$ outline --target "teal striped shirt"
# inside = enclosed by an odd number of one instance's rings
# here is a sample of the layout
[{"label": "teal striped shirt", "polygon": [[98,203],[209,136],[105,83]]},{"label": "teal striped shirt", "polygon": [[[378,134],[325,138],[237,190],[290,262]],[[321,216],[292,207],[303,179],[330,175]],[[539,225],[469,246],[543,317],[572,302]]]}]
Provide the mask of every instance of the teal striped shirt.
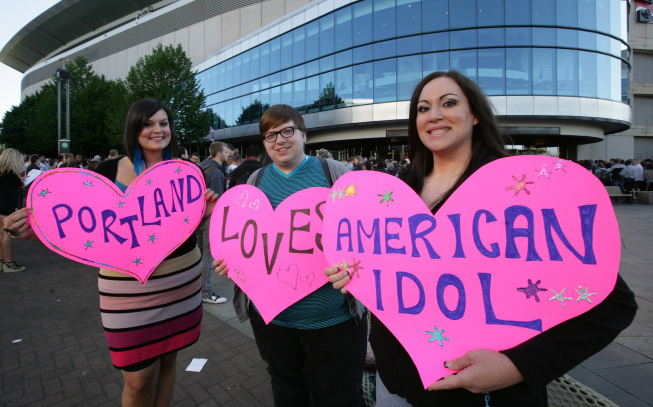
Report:
[{"label": "teal striped shirt", "polygon": [[[327,283],[315,291],[294,304],[279,314],[272,322],[281,326],[302,329],[318,329],[338,324],[352,318],[345,295],[333,288],[331,284]],[[268,198],[273,208],[277,207],[284,199],[296,192],[312,187],[330,187],[326,178],[321,164],[316,157],[306,156],[303,162],[289,174],[285,174],[277,169],[274,164],[265,170],[258,186]],[[323,269],[315,271],[321,273]]]}]

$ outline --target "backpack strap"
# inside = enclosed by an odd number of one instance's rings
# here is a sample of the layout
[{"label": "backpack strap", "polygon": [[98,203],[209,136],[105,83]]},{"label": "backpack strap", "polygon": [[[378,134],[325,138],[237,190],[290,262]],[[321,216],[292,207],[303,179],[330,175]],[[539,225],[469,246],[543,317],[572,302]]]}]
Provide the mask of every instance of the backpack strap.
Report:
[{"label": "backpack strap", "polygon": [[324,172],[324,174],[329,185],[331,187],[333,186],[334,182],[332,178],[331,173],[327,159],[323,157],[317,157],[321,164]]},{"label": "backpack strap", "polygon": [[263,175],[268,166],[265,166],[261,168],[256,175],[253,185],[257,188]]}]

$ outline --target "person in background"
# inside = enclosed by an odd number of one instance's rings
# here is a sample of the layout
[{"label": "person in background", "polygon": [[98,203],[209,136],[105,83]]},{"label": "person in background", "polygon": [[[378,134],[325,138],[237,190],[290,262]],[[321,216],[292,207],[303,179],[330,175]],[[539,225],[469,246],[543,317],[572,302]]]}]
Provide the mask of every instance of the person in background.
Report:
[{"label": "person in background", "polygon": [[117,149],[111,149],[107,158],[108,159],[113,159],[118,158],[118,156],[119,154]]},{"label": "person in background", "polygon": [[[375,355],[377,367],[377,406],[499,406],[547,406],[546,385],[606,346],[633,321],[637,307],[633,293],[619,276],[615,288],[605,300],[587,312],[564,322],[514,347],[499,352],[487,349],[472,350],[443,364],[453,372],[424,389],[416,367],[406,350],[378,318],[372,316],[370,341]],[[417,85],[410,102],[408,130],[412,164],[405,181],[435,214],[463,182],[486,163],[506,156],[505,142],[488,99],[474,82],[456,71],[431,73]],[[345,288],[352,277],[332,266],[324,271],[335,288]]]},{"label": "person in background", "polygon": [[245,151],[246,158],[231,174],[229,188],[246,183],[252,174],[263,166],[260,161],[261,157],[261,153],[258,147],[252,146]]},{"label": "person in background", "polygon": [[[23,186],[23,180],[21,176],[24,167],[22,154],[13,148],[8,148],[3,150],[0,156],[0,226],[3,224],[4,218],[18,209],[21,202],[21,190]],[[4,229],[0,234],[0,267],[4,273],[10,273],[23,271],[26,267],[18,265],[13,259],[12,248],[11,229]]]},{"label": "person in background", "polygon": [[193,153],[192,155],[191,153],[190,161],[198,165],[200,165],[201,161],[199,155],[197,153]]}]

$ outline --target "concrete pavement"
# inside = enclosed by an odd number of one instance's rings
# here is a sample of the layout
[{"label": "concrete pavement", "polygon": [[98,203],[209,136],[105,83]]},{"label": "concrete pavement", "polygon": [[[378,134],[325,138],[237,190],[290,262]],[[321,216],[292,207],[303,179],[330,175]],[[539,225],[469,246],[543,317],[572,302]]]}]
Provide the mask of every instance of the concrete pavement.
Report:
[{"label": "concrete pavement", "polygon": [[[120,372],[112,367],[98,312],[97,277],[93,268],[70,261],[55,254],[37,242],[15,241],[14,246],[14,259],[27,268],[24,272],[0,275],[0,405],[7,406],[119,406],[123,379]],[[636,294],[639,310],[634,323],[609,346],[570,372],[572,377],[607,397],[622,407],[653,407],[653,253],[653,206],[617,204],[615,208],[620,227],[622,246],[621,274]],[[205,305],[201,338],[195,345],[179,353],[177,379],[173,400],[174,406],[272,406],[271,390],[264,363],[259,357],[249,323],[239,324],[230,302],[218,305]],[[226,278],[216,279],[217,293],[232,299],[233,283]],[[201,373],[185,372],[191,360],[196,357],[209,359]]]}]

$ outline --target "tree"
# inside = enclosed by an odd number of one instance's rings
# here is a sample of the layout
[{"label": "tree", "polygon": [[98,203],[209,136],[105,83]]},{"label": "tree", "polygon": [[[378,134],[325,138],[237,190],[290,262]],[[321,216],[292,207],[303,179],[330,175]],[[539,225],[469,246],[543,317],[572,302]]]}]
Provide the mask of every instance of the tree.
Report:
[{"label": "tree", "polygon": [[328,82],[323,89],[318,99],[311,106],[311,108],[322,108],[328,106],[336,106],[345,102],[340,96],[336,94],[335,90],[335,86],[333,82]]},{"label": "tree", "polygon": [[150,54],[140,58],[130,70],[124,83],[129,97],[133,101],[148,97],[160,100],[169,106],[174,115],[174,123],[180,144],[199,144],[208,132],[207,123],[209,119],[206,112],[201,110],[206,98],[193,71],[191,70],[192,64],[181,45],[174,47],[170,45],[163,47],[160,43]]},{"label": "tree", "polygon": [[1,124],[2,130],[0,134],[0,144],[5,144],[22,152],[27,152],[27,129],[30,124],[32,116],[34,118],[34,109],[38,99],[38,94],[27,96],[18,106],[12,106],[11,110],[7,111],[4,116]]}]

